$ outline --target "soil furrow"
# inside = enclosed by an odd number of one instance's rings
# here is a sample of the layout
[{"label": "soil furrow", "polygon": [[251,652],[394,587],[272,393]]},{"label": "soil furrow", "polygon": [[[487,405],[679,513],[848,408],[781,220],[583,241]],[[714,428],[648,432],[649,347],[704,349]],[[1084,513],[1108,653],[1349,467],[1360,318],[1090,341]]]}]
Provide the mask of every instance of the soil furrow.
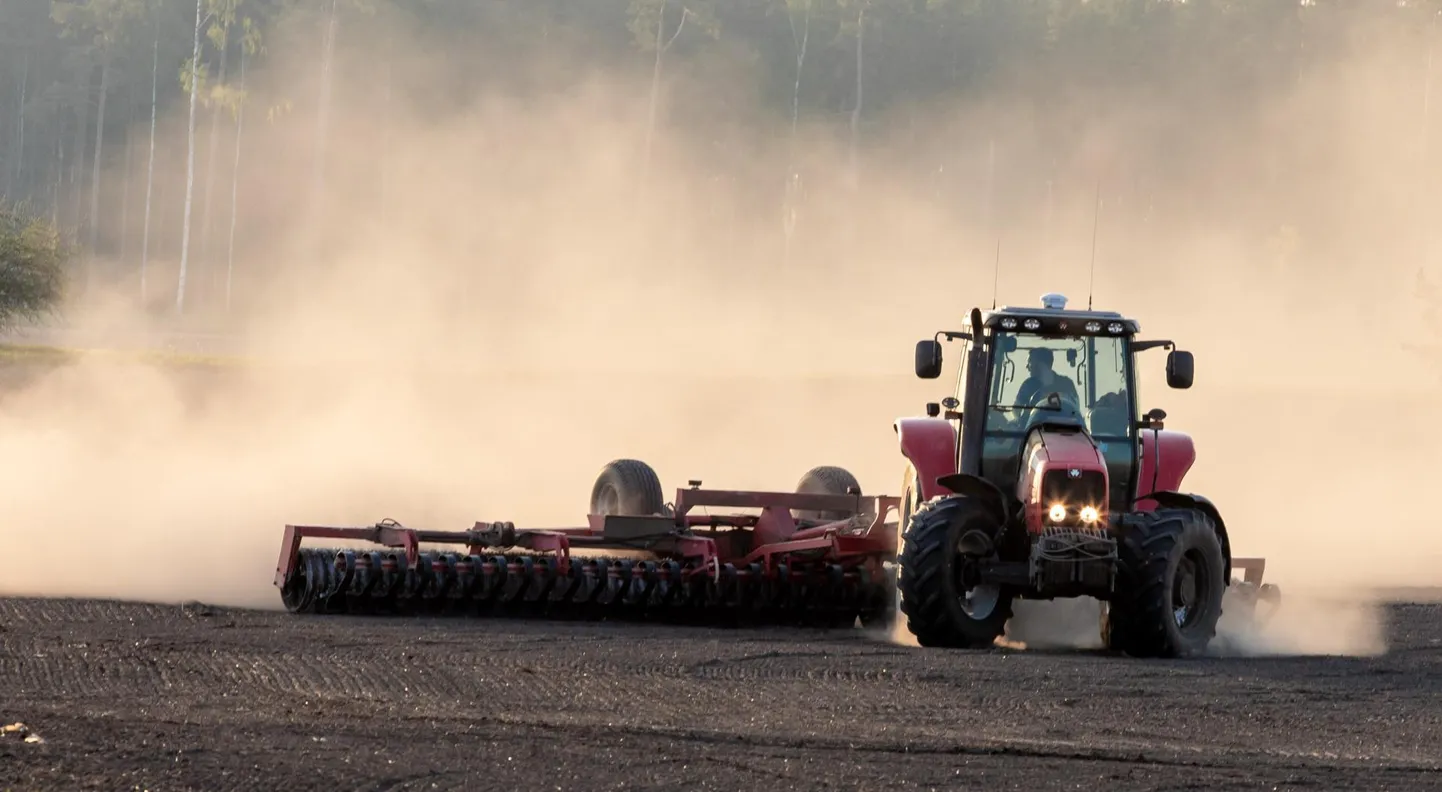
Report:
[{"label": "soil furrow", "polygon": [[44,743],[0,737],[0,789],[470,789],[878,788],[1095,789],[1427,789],[1441,772],[1442,716],[1442,604],[1388,607],[1389,652],[1377,657],[1208,658],[1192,661],[1138,661],[1087,650],[926,651],[882,642],[858,631],[734,630],[627,624],[532,623],[514,620],[298,617],[273,611],[56,600],[0,599],[0,720],[26,723]]}]

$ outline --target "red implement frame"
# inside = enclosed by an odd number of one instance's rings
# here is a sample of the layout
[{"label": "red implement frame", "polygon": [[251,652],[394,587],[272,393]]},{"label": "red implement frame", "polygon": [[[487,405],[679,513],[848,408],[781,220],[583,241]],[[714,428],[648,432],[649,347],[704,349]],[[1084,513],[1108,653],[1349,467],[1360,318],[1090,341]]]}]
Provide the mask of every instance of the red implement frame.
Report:
[{"label": "red implement frame", "polygon": [[1233,570],[1243,570],[1244,576],[1244,582],[1254,585],[1260,585],[1264,575],[1266,563],[1264,558],[1254,557],[1231,559]]},{"label": "red implement frame", "polygon": [[[418,530],[387,522],[365,527],[286,525],[274,581],[281,588],[295,571],[302,539],[321,538],[365,542],[404,550],[407,568],[417,567],[420,544],[465,545],[468,554],[477,555],[488,549],[516,547],[556,555],[560,573],[569,572],[571,548],[647,551],[661,556],[699,561],[694,572],[718,574],[722,563],[741,567],[757,562],[769,578],[780,559],[794,554],[851,567],[888,558],[895,551],[897,522],[886,522],[887,513],[900,506],[900,497],[692,489],[678,489],[673,516],[588,515],[588,527],[517,530],[509,522],[478,522],[467,531]],[[861,517],[822,523],[794,520],[792,510],[851,510]],[[706,507],[760,509],[760,513],[695,514],[693,510]]]}]

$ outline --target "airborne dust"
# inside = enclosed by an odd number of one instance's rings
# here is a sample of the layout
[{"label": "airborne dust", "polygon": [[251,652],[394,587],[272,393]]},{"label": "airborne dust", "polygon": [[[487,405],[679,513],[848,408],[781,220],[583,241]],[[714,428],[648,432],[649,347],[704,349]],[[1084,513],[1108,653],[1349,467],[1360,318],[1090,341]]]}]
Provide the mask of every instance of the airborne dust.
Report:
[{"label": "airborne dust", "polygon": [[[1227,139],[1178,137],[1174,158],[1206,157],[1193,182],[1159,185],[1173,201],[1224,202],[1237,195],[1302,205],[1315,194],[1346,190],[1356,197],[1327,261],[1289,260],[1285,231],[1160,226],[1135,192],[1119,199],[1129,146],[1153,146],[1168,107],[1107,95],[1108,121],[1076,130],[1096,157],[1056,163],[1050,200],[1010,200],[1004,213],[976,211],[1042,160],[1021,99],[909,108],[911,123],[866,132],[860,196],[850,191],[846,130],[802,128],[792,150],[787,119],[762,129],[744,71],[669,71],[649,167],[642,168],[651,69],[565,68],[556,49],[525,91],[454,79],[446,52],[392,27],[392,91],[357,84],[334,95],[320,209],[311,204],[316,53],[298,41],[272,41],[271,63],[249,75],[257,108],[294,102],[269,123],[258,109],[248,122],[237,242],[238,295],[251,310],[237,351],[264,362],[201,373],[102,361],[67,367],[5,394],[0,425],[10,556],[0,593],[98,596],[280,607],[270,579],[285,522],[370,523],[382,518],[455,529],[484,518],[542,527],[580,522],[595,471],[615,456],[647,459],[671,488],[698,477],[709,485],[788,489],[813,464],[848,466],[870,493],[899,491],[902,466],[889,422],[947,394],[954,358],[939,383],[912,377],[912,343],[991,303],[995,249],[1001,237],[1000,302],[1030,304],[1052,289],[1086,305],[1096,178],[1104,171],[1095,278],[1095,304],[1139,317],[1146,336],[1170,337],[1198,355],[1197,385],[1188,393],[1165,390],[1162,350],[1143,355],[1143,408],[1164,407],[1171,427],[1193,432],[1200,456],[1187,485],[1213,498],[1229,521],[1236,554],[1265,556],[1288,605],[1267,636],[1230,636],[1244,651],[1364,653],[1382,649],[1380,615],[1367,604],[1375,585],[1436,585],[1442,534],[1424,520],[1433,426],[1416,420],[1437,386],[1435,362],[1402,349],[1426,342],[1411,289],[1422,256],[1410,206],[1417,184],[1403,144],[1417,123],[1416,91],[1383,80],[1381,40],[1300,79],[1289,102],[1247,115],[1217,99],[1216,114],[1230,117]],[[1276,181],[1257,163],[1277,116],[1315,116],[1307,146],[1319,154],[1303,180]],[[143,327],[123,283],[112,297],[69,307],[70,321],[116,335]],[[783,263],[776,192],[794,149],[806,193],[790,258]],[[734,124],[694,124],[667,103],[724,87]],[[184,107],[162,119],[159,170],[185,169]],[[961,172],[942,195],[932,175],[887,166],[899,152],[927,152]],[[363,67],[365,44],[342,49],[336,75]],[[347,42],[381,41],[379,31],[356,19],[345,32]],[[177,261],[164,261],[151,278],[168,290]],[[1094,612],[1082,607],[1080,646],[1093,639]]]}]

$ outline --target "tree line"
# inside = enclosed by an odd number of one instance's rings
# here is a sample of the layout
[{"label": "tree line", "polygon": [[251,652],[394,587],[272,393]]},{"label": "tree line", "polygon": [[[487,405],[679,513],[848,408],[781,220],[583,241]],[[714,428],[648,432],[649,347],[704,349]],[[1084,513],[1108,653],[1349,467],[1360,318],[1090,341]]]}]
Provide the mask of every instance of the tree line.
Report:
[{"label": "tree line", "polygon": [[[339,91],[375,88],[388,64],[382,36],[347,37],[358,24],[372,31],[403,23],[457,58],[456,79],[520,86],[537,71],[507,73],[506,62],[534,62],[562,47],[570,64],[588,62],[650,75],[639,169],[671,118],[726,118],[738,92],[666,92],[673,74],[703,83],[744,77],[761,117],[746,120],[768,134],[805,128],[829,130],[847,154],[844,184],[865,193],[865,162],[886,163],[973,217],[1044,203],[1064,177],[1084,195],[1101,172],[1138,216],[1249,227],[1278,244],[1282,227],[1320,245],[1338,218],[1356,210],[1357,196],[1291,195],[1284,185],[1311,175],[1334,149],[1307,145],[1320,137],[1317,116],[1287,110],[1300,85],[1352,55],[1370,55],[1387,78],[1388,112],[1403,120],[1389,148],[1407,155],[1401,171],[1433,177],[1433,50],[1441,3],[1388,0],[505,0],[14,0],[0,5],[0,197],[75,250],[66,274],[76,290],[123,277],[154,310],[184,311],[194,299],[228,307],[234,279],[236,214],[246,199],[234,189],[245,161],[246,126],[274,123],[292,106],[305,106],[319,142],[328,134],[326,105]],[[256,105],[246,83],[285,39],[316,53],[319,90]],[[803,199],[795,162],[767,182],[778,216],[793,217]],[[916,130],[917,120],[937,121],[930,109],[950,101],[981,108],[953,127]],[[155,150],[167,119],[183,119],[176,150]],[[989,102],[1007,106],[1012,127],[979,123]],[[1079,131],[1110,125],[1125,131],[1105,145]],[[340,72],[333,65],[346,54],[366,68]],[[946,138],[940,145],[908,146],[919,135]],[[1010,179],[997,175],[997,156],[1008,158]]]}]

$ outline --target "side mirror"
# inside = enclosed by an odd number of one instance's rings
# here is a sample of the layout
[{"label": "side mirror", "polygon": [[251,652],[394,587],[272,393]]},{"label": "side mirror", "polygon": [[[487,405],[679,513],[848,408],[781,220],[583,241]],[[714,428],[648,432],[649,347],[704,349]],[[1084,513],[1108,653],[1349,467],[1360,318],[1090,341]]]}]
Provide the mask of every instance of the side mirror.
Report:
[{"label": "side mirror", "polygon": [[1168,355],[1166,365],[1166,376],[1168,386],[1174,389],[1187,389],[1192,386],[1194,378],[1194,358],[1192,352],[1173,350]]},{"label": "side mirror", "polygon": [[916,375],[922,379],[936,379],[941,375],[943,358],[941,343],[934,339],[927,339],[918,342],[915,349],[915,367]]}]

